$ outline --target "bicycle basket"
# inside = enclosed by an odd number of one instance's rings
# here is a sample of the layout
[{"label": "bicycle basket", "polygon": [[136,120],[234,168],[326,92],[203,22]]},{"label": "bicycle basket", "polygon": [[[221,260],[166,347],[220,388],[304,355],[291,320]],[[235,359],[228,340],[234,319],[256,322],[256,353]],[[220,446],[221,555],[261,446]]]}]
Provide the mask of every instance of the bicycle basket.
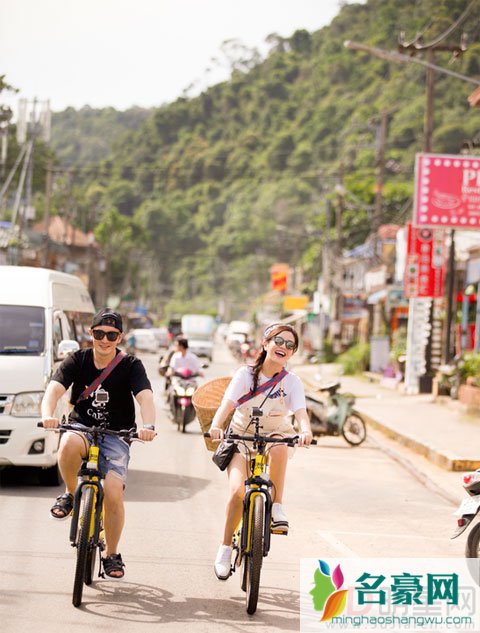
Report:
[{"label": "bicycle basket", "polygon": [[[197,388],[192,397],[192,402],[196,411],[202,432],[207,432],[210,426],[214,416],[222,400],[226,389],[231,380],[229,376],[215,379],[205,383]],[[214,452],[218,445],[208,438],[204,438],[207,449]],[[225,427],[229,424],[232,416],[230,416],[227,421]]]}]

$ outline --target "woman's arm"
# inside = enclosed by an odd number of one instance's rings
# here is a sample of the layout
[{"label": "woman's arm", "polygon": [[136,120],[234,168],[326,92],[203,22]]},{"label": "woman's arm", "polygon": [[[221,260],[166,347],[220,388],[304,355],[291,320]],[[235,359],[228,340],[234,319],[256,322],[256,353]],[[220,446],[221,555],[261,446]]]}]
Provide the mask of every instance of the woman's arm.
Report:
[{"label": "woman's arm", "polygon": [[298,445],[301,446],[308,446],[311,444],[313,437],[310,421],[308,414],[305,408],[302,408],[295,411],[295,418],[298,422],[300,426],[299,440]]},{"label": "woman's arm", "polygon": [[228,417],[235,407],[235,403],[231,400],[225,399],[217,410],[211,424],[209,431],[211,439],[223,439],[224,435],[224,429],[225,423]]}]

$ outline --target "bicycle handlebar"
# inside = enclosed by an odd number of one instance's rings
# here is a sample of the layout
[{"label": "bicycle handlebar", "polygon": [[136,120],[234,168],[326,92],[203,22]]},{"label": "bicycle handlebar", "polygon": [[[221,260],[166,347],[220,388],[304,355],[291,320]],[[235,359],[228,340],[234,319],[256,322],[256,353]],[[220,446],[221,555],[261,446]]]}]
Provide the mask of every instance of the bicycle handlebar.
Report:
[{"label": "bicycle handlebar", "polygon": [[[261,441],[268,443],[283,443],[288,445],[293,446],[298,443],[299,435],[294,436],[290,437],[286,437],[282,438],[259,435],[247,435],[249,436],[234,434],[230,434],[224,438],[225,441],[232,440],[255,442]],[[317,445],[317,439],[312,439],[311,445]],[[202,435],[207,438],[210,438],[210,433],[206,432]]]},{"label": "bicycle handlebar", "polygon": [[[60,433],[68,431],[77,431],[91,433],[97,433],[100,435],[106,435],[117,436],[126,439],[138,439],[138,434],[135,428],[130,429],[114,430],[96,426],[88,427],[80,423],[68,424],[70,423],[65,423],[55,427],[44,429]],[[45,428],[42,421],[37,423],[37,427],[41,428]]]}]

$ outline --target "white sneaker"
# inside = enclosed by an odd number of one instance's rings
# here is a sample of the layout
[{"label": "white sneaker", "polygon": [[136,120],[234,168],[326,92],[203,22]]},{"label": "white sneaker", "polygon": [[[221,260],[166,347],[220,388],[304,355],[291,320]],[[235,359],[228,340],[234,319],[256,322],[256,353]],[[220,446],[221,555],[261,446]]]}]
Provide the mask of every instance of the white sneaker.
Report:
[{"label": "white sneaker", "polygon": [[215,561],[214,566],[215,573],[218,579],[224,580],[228,579],[231,574],[231,563],[232,547],[223,544],[219,547]]},{"label": "white sneaker", "polygon": [[289,525],[287,517],[284,511],[283,506],[279,503],[273,503],[272,508],[272,514],[271,529],[273,533],[280,534],[288,534]]}]

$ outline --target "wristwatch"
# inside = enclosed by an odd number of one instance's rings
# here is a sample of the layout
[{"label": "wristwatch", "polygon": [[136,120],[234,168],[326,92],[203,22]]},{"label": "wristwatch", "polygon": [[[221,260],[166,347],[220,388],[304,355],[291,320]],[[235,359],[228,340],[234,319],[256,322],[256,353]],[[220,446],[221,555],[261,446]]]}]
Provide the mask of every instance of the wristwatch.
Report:
[{"label": "wristwatch", "polygon": [[147,430],[151,430],[154,431],[155,429],[155,425],[151,424],[145,424],[144,426],[143,424],[143,428]]}]

